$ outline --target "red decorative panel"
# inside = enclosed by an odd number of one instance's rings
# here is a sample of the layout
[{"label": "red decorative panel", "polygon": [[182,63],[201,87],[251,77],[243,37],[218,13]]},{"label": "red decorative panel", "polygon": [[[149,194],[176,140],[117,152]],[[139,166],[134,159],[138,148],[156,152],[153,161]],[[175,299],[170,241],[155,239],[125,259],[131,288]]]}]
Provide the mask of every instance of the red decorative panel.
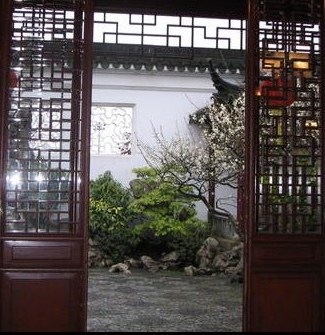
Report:
[{"label": "red decorative panel", "polygon": [[7,332],[60,332],[79,331],[83,330],[79,328],[80,322],[80,307],[77,303],[81,301],[80,292],[81,279],[79,273],[65,272],[60,273],[52,272],[2,272],[1,289],[2,303],[1,318],[2,331]]},{"label": "red decorative panel", "polygon": [[245,192],[246,196],[245,221],[245,264],[243,320],[243,327],[246,332],[325,332],[325,326],[325,233],[324,211],[325,207],[325,166],[324,153],[325,119],[324,115],[325,99],[324,83],[325,73],[325,40],[324,36],[325,18],[325,3],[321,0],[249,0],[250,14],[248,18],[246,83],[246,137]]},{"label": "red decorative panel", "polygon": [[90,124],[92,52],[91,48],[93,35],[93,0],[43,0],[39,1],[21,0],[2,0],[0,5],[1,41],[0,71],[3,82],[0,82],[0,114],[1,118],[0,137],[0,199],[1,208],[0,247],[0,332],[82,332],[86,330],[87,270],[88,195]]},{"label": "red decorative panel", "polygon": [[81,242],[75,241],[16,241],[8,240],[3,242],[3,266],[6,268],[15,268],[19,267],[32,268],[77,268],[82,266],[82,259],[83,255],[82,253],[83,247]]},{"label": "red decorative panel", "polygon": [[257,83],[255,114],[258,130],[256,153],[255,190],[256,198],[256,234],[319,234],[323,231],[322,222],[322,205],[324,201],[321,191],[323,185],[321,159],[322,154],[321,99],[320,93],[321,75],[320,68],[321,62],[320,49],[321,3],[317,1],[296,1],[293,5],[286,1],[269,1],[259,1],[258,44],[258,53],[256,59],[259,65],[256,79]]},{"label": "red decorative panel", "polygon": [[251,315],[254,326],[254,331],[259,332],[310,332],[321,331],[319,326],[321,306],[320,305],[319,294],[321,290],[321,283],[319,273],[275,273],[264,271],[261,273],[252,273],[252,282],[254,289],[252,300],[254,309]]},{"label": "red decorative panel", "polygon": [[255,242],[252,248],[252,260],[253,264],[257,264],[274,263],[280,264],[280,263],[301,264],[306,264],[310,265],[321,260],[321,254],[319,246],[317,243],[301,243],[303,242],[291,243],[286,242],[268,243],[265,242],[261,244]]}]

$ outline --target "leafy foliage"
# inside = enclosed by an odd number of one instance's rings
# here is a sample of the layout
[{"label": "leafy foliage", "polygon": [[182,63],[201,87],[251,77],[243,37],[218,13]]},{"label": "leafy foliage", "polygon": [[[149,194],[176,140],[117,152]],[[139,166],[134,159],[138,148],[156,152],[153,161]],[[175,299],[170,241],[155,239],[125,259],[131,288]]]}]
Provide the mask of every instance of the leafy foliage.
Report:
[{"label": "leafy foliage", "polygon": [[[202,243],[207,234],[207,224],[196,217],[196,212],[193,201],[182,193],[173,183],[173,179],[161,179],[161,172],[151,168],[145,167],[132,170],[137,174],[138,179],[134,180],[131,187],[134,191],[135,198],[130,205],[130,209],[143,217],[142,222],[134,227],[134,232],[138,237],[139,241],[138,248],[138,252],[160,253],[182,248],[183,260],[187,259],[189,254],[193,256],[194,251],[198,244]],[[191,245],[187,244],[186,241],[192,241]],[[187,190],[190,186],[184,186]]]},{"label": "leafy foliage", "polygon": [[113,178],[110,172],[106,172],[90,182],[90,189],[89,218],[90,216],[89,228],[90,236],[99,242],[100,249],[112,258],[116,262],[123,261],[125,256],[132,253],[136,242],[133,237],[132,229],[129,227],[128,223],[132,218],[133,213],[129,210],[128,206],[132,200],[132,196],[129,190],[125,188]]},{"label": "leafy foliage", "polygon": [[137,177],[131,184],[131,190],[124,188],[121,184],[114,180],[110,172],[106,172],[90,183],[90,236],[98,242],[102,251],[111,257],[114,262],[124,261],[126,257],[146,255],[153,257],[160,257],[164,253],[176,250],[181,254],[180,263],[191,264],[195,258],[196,252],[208,234],[206,223],[196,219],[196,212],[192,202],[178,191],[172,183],[162,182],[157,172],[151,168],[146,167],[136,169]]}]

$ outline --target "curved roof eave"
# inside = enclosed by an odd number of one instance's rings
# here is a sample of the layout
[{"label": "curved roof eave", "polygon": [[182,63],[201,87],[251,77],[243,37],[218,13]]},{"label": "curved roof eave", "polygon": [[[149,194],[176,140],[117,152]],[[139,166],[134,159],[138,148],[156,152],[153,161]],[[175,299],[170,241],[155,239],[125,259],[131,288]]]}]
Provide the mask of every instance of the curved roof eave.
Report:
[{"label": "curved roof eave", "polygon": [[161,71],[165,69],[182,72],[186,71],[193,72],[197,71],[203,73],[209,71],[209,62],[212,62],[216,70],[220,73],[244,74],[245,68],[245,50],[214,49],[208,48],[186,48],[144,45],[118,44],[94,43],[94,54],[93,59],[95,68],[99,66],[105,69],[111,67],[128,69],[132,68],[137,70],[144,69],[148,71],[156,70]]}]

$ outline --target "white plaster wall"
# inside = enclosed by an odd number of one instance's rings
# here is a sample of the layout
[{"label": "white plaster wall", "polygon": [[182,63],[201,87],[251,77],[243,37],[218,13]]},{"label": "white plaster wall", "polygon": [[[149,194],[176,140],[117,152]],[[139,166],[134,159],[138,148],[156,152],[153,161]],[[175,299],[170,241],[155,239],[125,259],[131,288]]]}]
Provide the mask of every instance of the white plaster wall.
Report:
[{"label": "white plaster wall", "polygon": [[[186,73],[163,71],[139,71],[119,69],[95,69],[93,75],[93,85],[92,100],[93,104],[99,103],[116,104],[125,104],[134,106],[133,123],[133,131],[139,139],[154,145],[155,141],[153,137],[153,127],[161,131],[167,139],[173,136],[178,132],[182,133],[187,131],[188,115],[210,103],[211,94],[215,92],[209,73]],[[133,167],[141,167],[147,165],[133,141],[132,155],[128,156],[111,155],[91,156],[90,169],[90,178],[93,179],[107,170],[111,171],[113,176],[125,186],[129,187],[129,183],[135,176],[132,172]],[[199,204],[197,208],[199,218],[206,219],[207,215],[205,207]],[[221,189],[216,192],[221,191],[226,196],[233,196],[237,192],[227,189]],[[235,208],[231,205],[229,209],[235,212]]]}]

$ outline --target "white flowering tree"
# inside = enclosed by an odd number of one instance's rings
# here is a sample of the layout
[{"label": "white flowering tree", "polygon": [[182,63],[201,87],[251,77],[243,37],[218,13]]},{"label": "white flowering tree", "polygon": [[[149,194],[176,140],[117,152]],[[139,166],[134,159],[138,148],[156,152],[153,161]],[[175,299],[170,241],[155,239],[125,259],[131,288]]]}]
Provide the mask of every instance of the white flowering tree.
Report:
[{"label": "white flowering tree", "polygon": [[138,146],[144,158],[149,166],[159,172],[161,180],[172,183],[177,186],[180,192],[187,196],[203,202],[209,211],[220,211],[230,214],[227,210],[220,205],[222,199],[215,199],[215,190],[218,185],[226,185],[233,188],[237,187],[238,176],[243,169],[244,151],[244,119],[245,111],[244,90],[235,97],[226,102],[214,96],[210,105],[198,111],[190,117],[189,135],[185,137],[178,134],[174,137],[167,140],[162,133],[154,129],[154,134],[156,145],[152,146],[138,140]]}]

